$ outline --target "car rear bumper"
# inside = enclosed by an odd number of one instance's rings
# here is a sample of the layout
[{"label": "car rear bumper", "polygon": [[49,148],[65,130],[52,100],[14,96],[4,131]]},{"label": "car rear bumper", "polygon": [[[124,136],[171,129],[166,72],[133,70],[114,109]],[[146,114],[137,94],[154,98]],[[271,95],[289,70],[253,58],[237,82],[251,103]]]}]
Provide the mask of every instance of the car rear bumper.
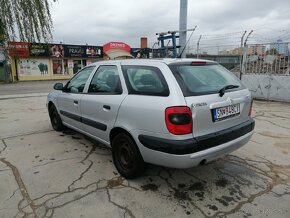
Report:
[{"label": "car rear bumper", "polygon": [[247,143],[251,137],[253,133],[255,122],[252,118],[248,121],[228,129],[211,134],[199,137],[182,140],[172,140],[139,134],[138,138],[141,146],[140,151],[143,157],[144,161],[155,164],[175,168],[187,168],[198,165],[205,160],[206,162],[211,161],[232,152]]},{"label": "car rear bumper", "polygon": [[206,135],[194,138],[183,140],[173,140],[144,135],[139,135],[138,139],[144,146],[150,149],[167,153],[180,155],[184,154],[188,154],[201,151],[223,144],[233,140],[242,136],[254,130],[255,121],[251,117],[248,121],[228,129]]}]

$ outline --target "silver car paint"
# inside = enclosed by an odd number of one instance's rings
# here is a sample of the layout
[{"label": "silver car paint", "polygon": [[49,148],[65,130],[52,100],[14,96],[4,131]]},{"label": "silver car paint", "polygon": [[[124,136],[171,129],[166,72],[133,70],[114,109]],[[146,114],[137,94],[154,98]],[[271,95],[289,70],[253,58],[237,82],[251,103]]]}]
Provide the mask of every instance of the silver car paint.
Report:
[{"label": "silver car paint", "polygon": [[[180,89],[176,88],[178,85],[174,77],[169,69],[166,64],[161,62],[159,63],[153,63],[149,66],[157,67],[162,71],[170,90],[170,93],[168,97],[158,96],[132,95],[128,95],[122,104],[119,113],[118,118],[116,122],[116,126],[123,127],[128,131],[137,130],[149,130],[155,134],[160,133],[169,133],[166,126],[165,121],[165,109],[168,107],[175,106],[186,105],[186,103],[182,93]],[[124,65],[132,65],[132,62],[126,63],[125,61]],[[182,139],[184,136],[181,137],[175,136],[176,139]]]},{"label": "silver car paint", "polygon": [[[219,94],[213,94],[204,96],[200,96],[186,97],[187,106],[192,108],[193,126],[193,134],[195,137],[215,132],[232,127],[248,120],[248,115],[249,109],[251,102],[251,97],[250,92],[246,89],[242,90],[234,91],[230,92],[226,92],[223,97],[220,97]],[[217,108],[234,104],[240,103],[240,115],[232,118],[223,120],[215,123],[212,121],[211,110],[209,109]],[[193,107],[191,105],[202,102],[206,102],[208,104],[205,106],[197,107]]]},{"label": "silver car paint", "polygon": [[[72,113],[79,116],[81,115],[80,107],[79,104],[74,103],[74,101],[80,102],[82,95],[73,93],[64,93],[60,92],[57,98],[57,106],[59,111],[66,111],[70,113]],[[59,113],[63,121],[64,122],[68,124],[77,128],[83,128],[81,123],[72,119],[65,117],[67,116],[62,116],[60,112]]]},{"label": "silver car paint", "polygon": [[[114,64],[110,64],[110,66],[117,66],[121,80],[121,84],[124,92],[120,95],[106,95],[88,94],[84,94],[81,101],[81,105],[82,117],[88,118],[97,122],[107,124],[107,130],[105,131],[83,124],[84,131],[90,134],[95,136],[99,139],[106,142],[106,144],[110,144],[110,140],[109,135],[110,135],[110,131],[114,128],[118,113],[120,107],[122,102],[128,94],[125,84],[124,78],[122,77],[121,73],[120,63],[116,62]],[[88,81],[83,92],[87,92],[89,84]],[[108,110],[103,107],[104,105],[109,105],[112,109]],[[100,65],[104,66],[104,64],[98,64],[93,72],[95,72]],[[91,80],[94,74],[93,73],[88,80],[89,81]]]},{"label": "silver car paint", "polygon": [[145,162],[151,163],[157,165],[174,168],[188,168],[199,165],[204,159],[208,162],[224,156],[236,150],[247,143],[250,139],[253,133],[253,131],[246,134],[236,139],[226,143],[220,145],[215,147],[191,154],[179,155],[170,154],[149,149],[143,146],[138,139],[138,136],[141,134],[150,135],[158,137],[171,138],[166,134],[161,134],[155,135],[151,132],[143,131],[132,131],[131,134],[136,141],[137,139],[137,144],[139,148]]},{"label": "silver car paint", "polygon": [[[105,122],[109,128],[104,132],[100,132],[92,129],[84,124],[78,125],[63,118],[64,124],[72,128],[98,140],[109,146],[110,146],[109,135],[111,130],[116,127],[120,127],[129,132],[135,141],[145,162],[151,163],[164,166],[179,168],[185,168],[198,165],[202,159],[212,160],[231,152],[237,149],[248,142],[253,132],[216,147],[192,154],[182,155],[174,155],[152,150],[145,147],[139,142],[138,135],[143,134],[163,138],[177,140],[186,139],[218,131],[241,123],[247,120],[251,97],[249,90],[245,89],[232,92],[226,92],[222,98],[217,94],[189,97],[184,97],[182,92],[175,78],[167,65],[169,63],[180,61],[188,61],[188,59],[139,60],[133,60],[104,61],[91,64],[95,67],[84,88],[84,94],[75,94],[80,96],[81,108],[81,114],[100,122]],[[162,72],[168,85],[170,92],[168,97],[138,95],[128,95],[128,93],[123,75],[121,71],[121,65],[141,65],[158,67]],[[96,70],[101,65],[117,65],[123,90],[123,95],[86,95],[91,80]],[[168,132],[165,122],[165,108],[173,106],[187,106],[192,109],[193,117],[193,133],[185,135],[173,135]],[[215,123],[212,122],[211,117],[208,111],[212,108],[229,105],[235,103],[240,103],[241,109],[241,114],[236,117]],[[56,105],[58,111],[63,103],[60,103],[59,97],[68,93],[63,93],[59,91],[55,91],[48,95],[48,102],[51,101]],[[113,104],[114,111],[105,111],[102,107],[103,104]],[[204,102],[208,105],[201,107],[193,107],[193,104]],[[74,107],[73,103],[68,103],[67,108]]]}]

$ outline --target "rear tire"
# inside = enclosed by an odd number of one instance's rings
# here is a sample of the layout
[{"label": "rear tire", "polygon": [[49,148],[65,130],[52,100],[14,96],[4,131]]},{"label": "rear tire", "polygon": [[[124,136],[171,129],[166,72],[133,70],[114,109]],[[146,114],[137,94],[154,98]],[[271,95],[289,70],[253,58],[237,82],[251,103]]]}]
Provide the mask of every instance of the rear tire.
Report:
[{"label": "rear tire", "polygon": [[54,130],[59,131],[63,130],[65,128],[55,106],[53,105],[52,104],[49,108],[49,113],[51,124]]},{"label": "rear tire", "polygon": [[116,168],[120,174],[124,177],[128,179],[132,179],[135,178],[143,173],[145,169],[145,164],[137,146],[134,141],[130,136],[125,133],[120,133],[114,137],[112,141],[112,151],[113,161]]}]

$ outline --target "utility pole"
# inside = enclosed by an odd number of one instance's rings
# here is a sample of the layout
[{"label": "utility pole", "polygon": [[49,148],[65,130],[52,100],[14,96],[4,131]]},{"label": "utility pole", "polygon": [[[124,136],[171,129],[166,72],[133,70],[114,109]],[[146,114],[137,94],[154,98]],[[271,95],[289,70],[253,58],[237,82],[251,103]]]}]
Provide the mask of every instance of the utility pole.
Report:
[{"label": "utility pole", "polygon": [[199,58],[199,51],[200,41],[202,36],[201,34],[197,42],[197,53],[196,57]]},{"label": "utility pole", "polygon": [[[180,54],[182,50],[183,51],[184,48],[186,43],[187,25],[187,16],[188,0],[180,0],[180,8],[179,25],[179,43],[180,47],[179,52]],[[186,57],[186,53],[182,53],[181,56],[181,58],[185,58]]]},{"label": "utility pole", "polygon": [[240,49],[241,53],[240,66],[240,78],[241,80],[242,71],[243,59],[243,55],[244,51],[243,46],[244,37],[247,32],[246,30],[245,30],[241,38],[241,42]]},{"label": "utility pole", "polygon": [[247,36],[244,43],[244,46],[246,46],[249,36],[253,33],[253,30],[251,30],[249,34]]},{"label": "utility pole", "polygon": [[242,74],[246,73],[245,72],[245,64],[247,52],[247,42],[249,38],[249,37],[253,32],[253,30],[251,30],[247,36],[244,42],[243,52],[242,67],[242,71],[240,75],[240,79],[242,78]]},{"label": "utility pole", "polygon": [[241,38],[241,47],[243,47],[243,41],[244,37],[247,32],[248,31],[244,31],[244,32]]}]

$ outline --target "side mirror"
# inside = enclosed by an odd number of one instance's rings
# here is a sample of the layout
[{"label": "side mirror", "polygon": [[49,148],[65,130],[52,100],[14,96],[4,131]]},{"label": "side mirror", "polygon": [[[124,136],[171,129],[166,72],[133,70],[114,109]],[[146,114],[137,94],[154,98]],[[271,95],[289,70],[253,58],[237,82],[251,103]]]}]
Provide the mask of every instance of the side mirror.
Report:
[{"label": "side mirror", "polygon": [[54,87],[52,87],[56,90],[63,90],[64,87],[62,83],[58,83],[54,84]]}]

